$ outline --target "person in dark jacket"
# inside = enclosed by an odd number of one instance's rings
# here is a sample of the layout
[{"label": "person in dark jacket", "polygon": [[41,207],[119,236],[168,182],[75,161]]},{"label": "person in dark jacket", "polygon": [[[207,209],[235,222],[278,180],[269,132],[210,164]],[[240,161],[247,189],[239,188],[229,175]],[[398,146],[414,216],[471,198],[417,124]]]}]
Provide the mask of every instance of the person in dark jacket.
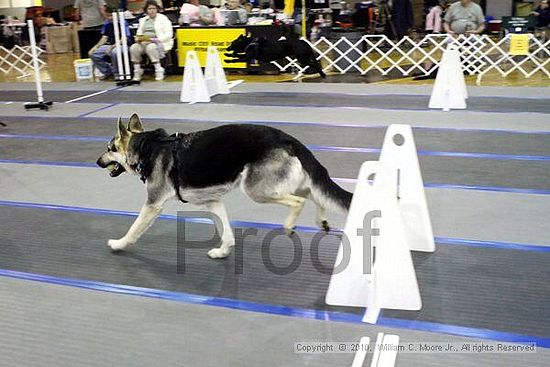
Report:
[{"label": "person in dark jacket", "polygon": [[414,23],[412,5],[410,0],[393,0],[392,8],[391,12],[392,16],[391,20],[395,29],[395,36],[398,41],[405,36],[410,28],[413,27]]},{"label": "person in dark jacket", "polygon": [[547,27],[550,25],[550,9],[548,4],[548,0],[543,0],[540,4],[535,10],[535,11],[531,13],[536,17],[536,27],[542,28]]}]

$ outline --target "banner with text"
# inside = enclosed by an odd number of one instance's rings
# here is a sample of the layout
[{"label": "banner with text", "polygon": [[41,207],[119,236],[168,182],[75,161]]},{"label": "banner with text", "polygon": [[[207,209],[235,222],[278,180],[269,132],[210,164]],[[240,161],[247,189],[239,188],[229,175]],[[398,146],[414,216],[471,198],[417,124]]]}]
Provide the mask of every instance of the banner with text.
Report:
[{"label": "banner with text", "polygon": [[201,67],[206,67],[206,62],[207,50],[209,46],[213,46],[217,47],[224,68],[246,68],[246,63],[225,63],[224,53],[229,45],[237,38],[241,35],[245,35],[247,29],[243,28],[186,28],[182,29],[177,29],[176,34],[178,57],[178,65],[184,68],[187,51],[191,50],[196,51],[198,56]]}]

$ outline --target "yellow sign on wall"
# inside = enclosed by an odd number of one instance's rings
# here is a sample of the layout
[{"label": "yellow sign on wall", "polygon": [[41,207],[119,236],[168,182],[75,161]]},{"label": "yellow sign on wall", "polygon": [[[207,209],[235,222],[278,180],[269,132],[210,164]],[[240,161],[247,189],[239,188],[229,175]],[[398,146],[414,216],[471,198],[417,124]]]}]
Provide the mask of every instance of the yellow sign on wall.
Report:
[{"label": "yellow sign on wall", "polygon": [[216,46],[220,55],[223,67],[232,68],[246,68],[246,63],[225,63],[223,54],[226,50],[233,40],[246,33],[246,28],[185,28],[176,30],[176,36],[178,55],[178,64],[181,68],[185,66],[185,60],[187,52],[191,50],[196,51],[198,56],[201,67],[206,67],[207,48],[210,46]]},{"label": "yellow sign on wall", "polygon": [[514,56],[521,55],[528,55],[529,51],[529,34],[512,34],[511,37],[510,49],[509,54]]}]

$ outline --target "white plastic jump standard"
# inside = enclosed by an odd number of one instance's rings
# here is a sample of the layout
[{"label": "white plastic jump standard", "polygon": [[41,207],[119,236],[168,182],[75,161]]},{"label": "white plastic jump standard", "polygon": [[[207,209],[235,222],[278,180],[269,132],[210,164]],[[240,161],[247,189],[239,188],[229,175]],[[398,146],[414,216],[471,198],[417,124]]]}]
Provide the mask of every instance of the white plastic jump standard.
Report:
[{"label": "white plastic jump standard", "polygon": [[202,71],[196,51],[187,51],[183,80],[182,83],[182,88],[180,98],[181,102],[195,103],[200,102],[210,102],[210,97]]},{"label": "white plastic jump standard", "polygon": [[35,80],[37,95],[38,103],[25,103],[24,108],[27,110],[33,109],[48,110],[51,105],[52,107],[52,101],[44,102],[43,93],[40,74],[40,65],[38,57],[38,47],[36,46],[36,42],[33,21],[28,19],[27,24],[29,30],[29,34],[30,46],[32,53],[32,57]]},{"label": "white plastic jump standard", "polygon": [[423,182],[415,143],[411,127],[409,125],[393,124],[387,129],[379,161],[388,164],[397,169],[397,178],[398,182],[396,195],[398,199],[397,205],[403,220],[406,239],[412,251],[435,252],[435,246],[433,232],[425,194]]},{"label": "white plastic jump standard", "polygon": [[229,94],[231,88],[243,82],[243,80],[238,80],[228,84],[217,48],[213,46],[209,46],[207,52],[206,66],[203,76],[196,51],[188,51],[186,57],[186,61],[182,86],[180,101],[192,103],[199,102],[210,102],[210,97],[219,94]]},{"label": "white plastic jump standard", "polygon": [[[130,80],[131,76],[128,47],[126,31],[126,20],[123,11],[119,11],[119,17],[121,36],[122,53],[123,57],[124,69],[124,80]],[[117,62],[122,62],[121,60]]]},{"label": "white plastic jump standard", "polygon": [[125,30],[123,26],[119,26],[118,12],[112,12],[112,22],[114,31],[115,41],[115,49],[117,61],[118,74],[118,78],[122,80],[125,74],[124,70],[124,65],[122,61],[122,51],[120,43],[121,38],[120,33],[125,34]]},{"label": "white plastic jump standard", "polygon": [[[411,310],[420,310],[422,306],[417,280],[402,219],[397,202],[397,170],[386,163],[378,162],[365,162],[361,167],[356,188],[353,197],[344,231],[344,236],[337,256],[334,273],[331,278],[326,297],[326,303],[332,305],[366,307],[367,311],[363,319],[364,322],[376,324],[381,308]],[[373,232],[371,223],[379,230]],[[368,179],[374,175],[374,180],[371,184]]]},{"label": "white plastic jump standard", "polygon": [[221,60],[217,50],[217,47],[209,46],[207,52],[207,57],[205,70],[204,74],[207,88],[210,95],[211,96],[218,94],[229,94],[230,92],[226,77],[223,68],[221,64]]},{"label": "white plastic jump standard", "polygon": [[115,41],[115,50],[117,57],[118,79],[120,83],[126,82],[130,82],[131,76],[127,42],[125,19],[124,11],[112,12]]},{"label": "white plastic jump standard", "polygon": [[43,103],[44,101],[41,81],[40,72],[40,68],[38,60],[38,56],[34,29],[34,25],[32,20],[27,20],[27,24],[29,32],[30,48],[31,48],[33,65],[37,95],[38,102]]},{"label": "white plastic jump standard", "polygon": [[444,111],[449,111],[452,109],[465,109],[468,96],[464,77],[461,66],[459,51],[452,43],[444,52],[439,67],[429,103],[429,108],[440,109]]}]

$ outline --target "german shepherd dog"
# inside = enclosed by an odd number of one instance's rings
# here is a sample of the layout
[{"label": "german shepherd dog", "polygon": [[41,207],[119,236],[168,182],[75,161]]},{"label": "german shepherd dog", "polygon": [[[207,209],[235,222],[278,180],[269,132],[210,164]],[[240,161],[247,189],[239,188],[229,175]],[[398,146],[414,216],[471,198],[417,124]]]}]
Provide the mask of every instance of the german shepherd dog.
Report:
[{"label": "german shepherd dog", "polygon": [[275,40],[277,41],[264,38],[255,38],[242,35],[235,39],[227,49],[225,56],[231,59],[225,59],[225,63],[248,62],[255,60],[263,62],[268,62],[280,60],[286,57],[296,58],[300,65],[309,67],[305,72],[318,73],[323,78],[327,78],[319,61],[315,58],[315,53],[308,43],[294,36],[289,36],[283,39]]},{"label": "german shepherd dog", "polygon": [[207,255],[212,258],[223,258],[229,255],[234,244],[234,238],[222,199],[225,194],[238,186],[254,201],[260,203],[276,203],[288,207],[290,211],[284,225],[285,232],[291,235],[306,198],[312,199],[317,208],[316,223],[327,232],[329,228],[324,209],[335,207],[347,212],[353,194],[338,186],[329,176],[327,171],[303,144],[291,136],[277,129],[265,126],[244,124],[226,125],[193,133],[168,135],[164,129],[144,131],[140,118],[133,113],[127,126],[118,118],[116,134],[108,144],[107,151],[100,156],[96,163],[101,167],[109,169],[111,177],[116,177],[125,172],[136,174],[146,183],[147,199],[134,223],[122,238],[108,240],[108,246],[115,252],[135,243],[152,224],[168,199],[174,198],[197,205],[203,205],[220,219],[221,246],[210,250]]}]

